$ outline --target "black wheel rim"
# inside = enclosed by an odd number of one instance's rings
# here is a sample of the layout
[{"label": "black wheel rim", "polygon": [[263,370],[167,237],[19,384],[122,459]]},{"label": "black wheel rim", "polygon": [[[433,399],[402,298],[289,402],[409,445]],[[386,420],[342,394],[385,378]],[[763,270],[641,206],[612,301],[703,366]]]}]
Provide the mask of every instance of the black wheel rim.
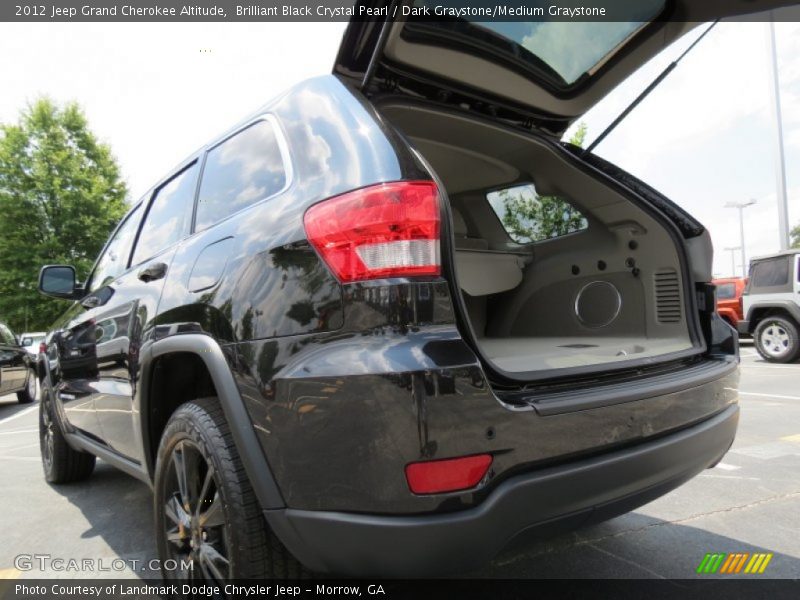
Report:
[{"label": "black wheel rim", "polygon": [[54,424],[51,413],[51,403],[43,400],[40,408],[42,416],[40,424],[40,448],[45,468],[49,473],[51,468],[54,454]]},{"label": "black wheel rim", "polygon": [[222,582],[230,580],[230,561],[228,556],[229,538],[217,476],[213,468],[206,460],[197,445],[190,440],[184,439],[175,444],[169,456],[165,483],[161,500],[163,515],[163,529],[164,543],[170,558],[176,561],[177,570],[171,573],[175,578],[183,579]]}]

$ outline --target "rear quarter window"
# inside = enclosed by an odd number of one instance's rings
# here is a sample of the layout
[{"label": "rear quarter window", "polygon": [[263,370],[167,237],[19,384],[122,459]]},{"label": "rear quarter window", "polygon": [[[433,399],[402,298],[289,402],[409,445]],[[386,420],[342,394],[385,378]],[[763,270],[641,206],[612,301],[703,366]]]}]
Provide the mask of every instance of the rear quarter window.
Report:
[{"label": "rear quarter window", "polygon": [[517,243],[526,244],[558,237],[583,230],[589,226],[587,220],[564,196],[540,195],[533,184],[529,183],[489,192],[486,198],[511,239]]},{"label": "rear quarter window", "polygon": [[211,149],[208,153],[201,180],[198,202],[195,230],[200,231],[245,208],[278,193],[287,185],[287,175],[276,131],[272,123],[263,119],[251,125]]},{"label": "rear quarter window", "polygon": [[777,257],[779,258],[770,259],[757,262],[753,267],[751,275],[751,288],[759,288],[784,286],[788,284],[789,280],[789,262],[788,257]]}]

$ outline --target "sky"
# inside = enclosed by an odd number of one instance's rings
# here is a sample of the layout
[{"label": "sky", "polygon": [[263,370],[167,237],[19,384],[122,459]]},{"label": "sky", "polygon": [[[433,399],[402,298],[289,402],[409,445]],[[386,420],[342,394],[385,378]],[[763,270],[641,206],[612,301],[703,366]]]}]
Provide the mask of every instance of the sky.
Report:
[{"label": "sky", "polygon": [[[93,131],[112,148],[135,200],[179,161],[296,82],[330,72],[344,27],[342,23],[188,23],[176,24],[80,23],[0,24],[0,122],[14,122],[25,105],[43,94],[59,102],[75,100],[83,107]],[[767,23],[721,23],[686,57],[677,69],[597,148],[596,153],[636,175],[690,211],[709,229],[715,248],[714,274],[731,275],[731,253],[723,249],[739,245],[738,211],[724,207],[726,202],[754,199],[758,202],[744,211],[747,258],[778,251],[774,126],[768,71]],[[800,223],[800,23],[776,23],[788,187],[790,226]],[[589,142],[699,33],[696,29],[635,73],[583,117],[589,129]],[[734,257],[737,270],[741,269],[738,251]]]}]

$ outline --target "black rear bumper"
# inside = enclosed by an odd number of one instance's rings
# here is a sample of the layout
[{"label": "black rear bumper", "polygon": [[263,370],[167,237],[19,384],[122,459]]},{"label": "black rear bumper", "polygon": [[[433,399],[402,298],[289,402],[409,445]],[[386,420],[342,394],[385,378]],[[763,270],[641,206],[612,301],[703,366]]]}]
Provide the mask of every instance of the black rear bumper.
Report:
[{"label": "black rear bumper", "polygon": [[266,511],[268,523],[298,559],[315,571],[346,575],[403,576],[439,575],[473,569],[493,558],[513,538],[522,533],[548,535],[609,518],[633,509],[669,491],[718,461],[732,444],[738,423],[739,408],[734,404],[708,420],[656,440],[588,459],[517,476],[504,482],[480,505],[472,509],[452,513],[411,516],[387,516],[289,509]]}]

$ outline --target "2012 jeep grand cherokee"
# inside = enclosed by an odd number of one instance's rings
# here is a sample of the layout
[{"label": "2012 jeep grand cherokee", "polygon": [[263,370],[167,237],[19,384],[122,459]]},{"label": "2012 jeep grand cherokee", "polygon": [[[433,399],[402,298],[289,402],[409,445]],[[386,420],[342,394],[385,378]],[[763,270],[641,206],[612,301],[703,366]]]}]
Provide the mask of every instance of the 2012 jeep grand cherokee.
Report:
[{"label": "2012 jeep grand cherokee", "polygon": [[[609,518],[662,495],[721,459],[733,440],[738,422],[736,335],[715,313],[709,235],[701,224],[653,189],[600,158],[558,141],[565,129],[629,73],[697,22],[753,7],[749,2],[640,2],[645,22],[669,11],[683,20],[597,25],[598,44],[551,51],[546,23],[479,24],[468,21],[352,21],[331,75],[302,83],[185,160],[136,203],[114,232],[85,283],[78,284],[72,267],[44,266],[39,289],[74,302],[48,335],[46,354],[40,355],[42,454],[47,481],[64,483],[89,476],[98,457],[153,485],[160,557],[191,558],[197,575],[213,579],[296,575],[304,568],[336,574],[416,575],[467,570],[489,559],[518,533],[547,533]],[[549,210],[550,227],[535,218]]]}]

